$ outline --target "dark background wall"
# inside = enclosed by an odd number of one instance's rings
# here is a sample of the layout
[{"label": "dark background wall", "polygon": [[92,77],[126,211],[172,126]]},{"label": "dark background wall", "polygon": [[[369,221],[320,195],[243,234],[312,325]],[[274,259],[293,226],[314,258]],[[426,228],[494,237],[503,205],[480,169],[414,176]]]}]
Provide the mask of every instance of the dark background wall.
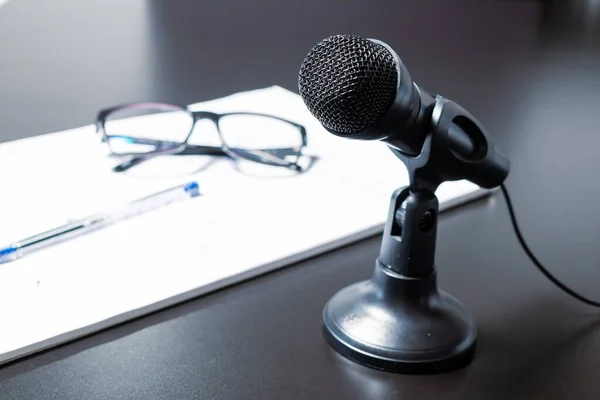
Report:
[{"label": "dark background wall", "polygon": [[[511,66],[512,60],[506,58],[503,51],[526,54],[539,45],[541,5],[534,1],[511,1],[457,0],[449,1],[345,0],[258,0],[252,1],[226,0],[199,2],[191,0],[101,0],[13,0],[0,8],[0,142],[59,130],[91,123],[98,108],[120,102],[153,99],[182,103],[198,102],[238,91],[276,84],[296,91],[296,75],[304,54],[320,39],[335,33],[355,33],[388,41],[408,64],[415,79],[424,87],[430,87],[449,96],[458,95],[457,88],[471,81],[481,81],[487,75],[494,75],[496,87],[479,87],[481,95],[492,101],[491,90],[502,89],[502,76]],[[452,80],[439,71],[449,68],[454,71]],[[494,47],[495,53],[485,52],[485,47]],[[472,100],[467,106],[478,106]]]}]

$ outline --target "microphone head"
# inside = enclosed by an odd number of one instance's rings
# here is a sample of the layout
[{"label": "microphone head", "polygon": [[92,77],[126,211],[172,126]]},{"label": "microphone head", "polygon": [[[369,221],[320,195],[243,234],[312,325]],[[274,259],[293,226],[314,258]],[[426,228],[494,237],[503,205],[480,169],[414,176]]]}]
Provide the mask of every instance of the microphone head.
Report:
[{"label": "microphone head", "polygon": [[313,47],[306,56],[301,66],[299,74],[299,92],[311,114],[328,130],[340,136],[351,137],[359,134],[379,121],[387,114],[394,103],[398,88],[399,74],[399,66],[396,57],[382,45],[355,35],[334,35],[323,40]]}]

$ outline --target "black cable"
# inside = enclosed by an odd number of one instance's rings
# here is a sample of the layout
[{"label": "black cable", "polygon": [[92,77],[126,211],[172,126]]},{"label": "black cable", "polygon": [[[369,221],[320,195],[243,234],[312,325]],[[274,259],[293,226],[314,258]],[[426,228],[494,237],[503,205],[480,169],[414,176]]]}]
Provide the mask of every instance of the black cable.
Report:
[{"label": "black cable", "polygon": [[562,283],[549,272],[534,255],[526,243],[520,231],[509,194],[504,184],[502,184],[501,189],[505,198],[510,217],[514,231],[521,246],[530,259],[541,272],[544,275],[552,282],[566,293],[582,302],[595,307],[600,307],[600,303],[589,299],[579,294],[566,286]]}]

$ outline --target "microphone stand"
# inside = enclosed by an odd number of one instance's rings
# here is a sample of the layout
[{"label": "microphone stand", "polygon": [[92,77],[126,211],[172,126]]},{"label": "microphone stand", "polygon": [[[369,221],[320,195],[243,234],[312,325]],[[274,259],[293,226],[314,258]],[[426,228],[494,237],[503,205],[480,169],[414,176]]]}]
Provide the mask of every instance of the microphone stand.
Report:
[{"label": "microphone stand", "polygon": [[326,339],[335,350],[349,359],[370,367],[388,371],[406,373],[434,373],[462,367],[471,361],[475,352],[477,328],[470,314],[458,300],[437,288],[435,253],[438,213],[438,200],[434,192],[444,180],[458,180],[469,163],[452,149],[451,124],[458,115],[475,122],[459,105],[437,96],[431,109],[433,129],[427,134],[420,154],[414,158],[390,147],[395,155],[403,161],[409,171],[410,185],[396,190],[392,195],[380,250],[371,279],[348,286],[333,296],[323,310],[323,329]]}]

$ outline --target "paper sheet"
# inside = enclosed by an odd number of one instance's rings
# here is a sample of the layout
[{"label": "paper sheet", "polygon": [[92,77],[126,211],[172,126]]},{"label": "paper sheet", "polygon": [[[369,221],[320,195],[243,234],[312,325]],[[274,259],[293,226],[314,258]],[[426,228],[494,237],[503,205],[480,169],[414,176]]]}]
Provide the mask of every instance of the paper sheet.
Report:
[{"label": "paper sheet", "polygon": [[[197,110],[265,112],[305,124],[308,135],[308,153],[319,157],[311,171],[297,176],[272,178],[249,176],[239,172],[231,160],[199,156],[163,156],[120,174],[110,171],[119,160],[112,157],[91,126],[0,144],[0,169],[2,176],[0,245],[106,208],[112,204],[132,200],[195,179],[200,183],[200,197],[171,205],[0,266],[0,363],[34,352],[293,262],[382,231],[392,190],[407,184],[407,174],[401,162],[381,143],[342,139],[327,133],[307,111],[298,95],[277,86],[237,94],[190,107]],[[484,193],[476,185],[461,181],[443,184],[438,191],[441,208]],[[193,139],[202,144],[213,144],[218,140],[215,132],[200,123]]]}]

